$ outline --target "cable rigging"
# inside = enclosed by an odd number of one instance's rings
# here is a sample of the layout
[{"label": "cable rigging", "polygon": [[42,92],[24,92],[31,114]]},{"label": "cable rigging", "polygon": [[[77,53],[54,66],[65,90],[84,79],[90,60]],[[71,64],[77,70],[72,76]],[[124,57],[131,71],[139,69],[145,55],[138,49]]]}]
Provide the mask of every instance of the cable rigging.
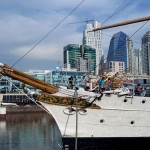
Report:
[{"label": "cable rigging", "polygon": [[125,3],[129,0],[125,1],[116,9],[112,15],[108,17],[105,21],[102,22],[102,25],[115,15],[121,11],[126,7],[132,2],[135,0],[133,0],[129,1],[123,8],[121,8],[124,4]]},{"label": "cable rigging", "polygon": [[29,53],[38,45],[48,36],[61,24],[63,24],[61,23],[65,21],[63,20],[66,20],[79,6],[86,0],[82,0],[75,8],[62,19],[59,23],[55,25],[53,29],[51,30],[41,39],[29,50],[19,59],[10,67],[13,67],[14,66],[21,60]]}]

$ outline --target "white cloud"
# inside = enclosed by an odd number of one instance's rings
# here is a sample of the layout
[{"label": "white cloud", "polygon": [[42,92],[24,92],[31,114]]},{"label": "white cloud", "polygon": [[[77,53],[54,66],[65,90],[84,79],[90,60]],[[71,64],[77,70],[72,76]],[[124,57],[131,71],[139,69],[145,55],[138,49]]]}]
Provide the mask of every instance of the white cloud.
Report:
[{"label": "white cloud", "polygon": [[[71,1],[69,0],[57,0],[53,1],[47,0],[43,1],[39,0],[22,1],[18,0],[8,0],[6,1],[2,0],[0,3],[0,36],[1,54],[0,58],[4,60],[7,54],[11,59],[11,55],[17,61],[18,57],[21,57],[33,47],[39,41],[48,33],[54,29],[58,23],[78,5],[82,0]],[[49,60],[53,63],[54,61],[58,61],[63,59],[63,47],[69,44],[81,44],[82,40],[82,32],[85,26],[85,23],[76,24],[68,25],[68,23],[75,22],[79,22],[88,19],[92,19],[100,21],[103,21],[109,17],[122,3],[127,4],[131,0],[113,0],[115,1],[109,0],[85,0],[70,16],[49,35],[32,50],[25,58],[35,61],[40,59],[43,62]],[[141,17],[149,16],[150,12],[149,5],[150,1],[142,0],[137,1],[133,0],[130,4],[106,22],[105,25],[131,19],[135,19]],[[106,52],[108,49],[110,40],[112,35],[119,31],[123,31],[130,36],[144,23],[137,24],[105,30],[102,32],[111,36],[103,35],[103,47]],[[139,41],[145,32],[149,30],[149,22],[144,27],[133,36],[133,40]],[[36,68],[36,66],[33,67]]]}]

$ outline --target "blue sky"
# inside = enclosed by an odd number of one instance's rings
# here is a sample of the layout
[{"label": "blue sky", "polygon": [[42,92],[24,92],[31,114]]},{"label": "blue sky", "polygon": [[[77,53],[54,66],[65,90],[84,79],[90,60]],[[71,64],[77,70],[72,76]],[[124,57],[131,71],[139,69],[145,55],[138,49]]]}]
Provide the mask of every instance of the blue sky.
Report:
[{"label": "blue sky", "polygon": [[[14,66],[17,69],[24,71],[28,71],[28,69],[55,69],[55,67],[59,65],[62,66],[63,60],[63,47],[69,44],[82,44],[82,38],[83,34],[82,32],[85,27],[85,23],[80,23],[76,24],[68,25],[68,23],[84,21],[88,19],[91,19],[96,21],[103,22],[115,12],[121,6],[122,6],[119,12],[108,20],[104,25],[120,22],[124,21],[143,17],[150,16],[150,1],[146,0],[84,0],[82,4],[48,36],[29,53],[20,61]],[[56,0],[51,2],[51,0],[27,0],[23,1],[19,0],[0,0],[0,62],[5,63],[12,66],[40,40],[48,33],[67,15],[80,3],[83,1],[81,0]],[[144,24],[144,22],[140,23],[126,26],[114,28],[102,31],[103,35],[102,40],[103,38],[102,45],[104,50],[105,58],[107,53],[111,36],[117,32],[122,31],[130,36]],[[145,26],[132,37],[132,39],[136,48],[140,48],[141,37],[148,31],[150,30],[150,20]]]}]

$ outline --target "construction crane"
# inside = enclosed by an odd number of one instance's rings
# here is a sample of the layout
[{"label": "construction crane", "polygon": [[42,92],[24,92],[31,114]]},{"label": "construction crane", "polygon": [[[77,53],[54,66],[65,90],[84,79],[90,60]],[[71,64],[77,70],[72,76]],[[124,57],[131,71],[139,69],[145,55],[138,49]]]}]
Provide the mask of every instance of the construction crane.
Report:
[{"label": "construction crane", "polygon": [[82,23],[86,22],[87,23],[95,21],[93,20],[87,20],[83,21],[77,22],[68,23],[69,25],[72,24]]}]

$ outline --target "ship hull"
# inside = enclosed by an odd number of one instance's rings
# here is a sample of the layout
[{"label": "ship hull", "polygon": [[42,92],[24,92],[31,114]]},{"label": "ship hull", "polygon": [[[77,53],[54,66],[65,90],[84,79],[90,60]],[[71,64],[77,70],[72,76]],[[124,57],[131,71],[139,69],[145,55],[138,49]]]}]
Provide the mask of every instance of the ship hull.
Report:
[{"label": "ship hull", "polygon": [[[42,105],[51,113],[55,120],[60,130],[62,137],[63,146],[64,150],[74,150],[76,143],[76,135],[78,136],[77,140],[78,150],[82,149],[87,150],[121,150],[138,149],[142,150],[145,149],[149,149],[150,137],[150,97],[141,97],[143,96],[135,97],[137,96],[131,97],[124,97],[126,96],[119,97],[113,94],[109,96],[103,95],[102,99],[95,102],[101,109],[93,109],[87,108],[85,114],[79,109],[76,111],[68,111],[68,106],[61,106],[49,104],[41,102]],[[72,108],[75,110],[77,108]]]},{"label": "ship hull", "polygon": [[[80,150],[115,150],[128,150],[132,149],[143,150],[150,149],[150,137],[79,137],[77,140],[77,149]],[[75,145],[76,139],[71,137],[63,137],[62,139],[63,145],[63,149],[66,150],[75,150]]]}]

